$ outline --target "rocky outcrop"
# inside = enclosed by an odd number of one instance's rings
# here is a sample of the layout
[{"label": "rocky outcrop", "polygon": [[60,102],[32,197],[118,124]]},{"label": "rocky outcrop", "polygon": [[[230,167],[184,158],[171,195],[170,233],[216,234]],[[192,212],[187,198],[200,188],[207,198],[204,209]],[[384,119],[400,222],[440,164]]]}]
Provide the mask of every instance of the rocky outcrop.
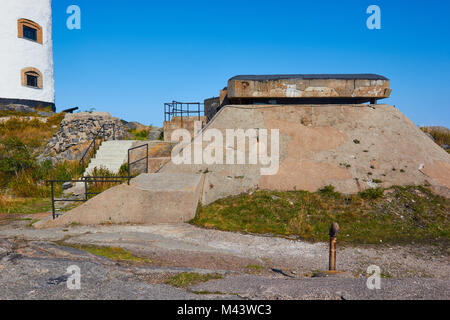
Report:
[{"label": "rocky outcrop", "polygon": [[46,147],[43,158],[52,159],[52,161],[75,160],[81,159],[82,155],[99,131],[103,128],[101,135],[104,140],[113,140],[113,138],[120,140],[125,138],[128,134],[120,119],[113,117],[108,113],[104,112],[95,112],[91,113],[85,112],[84,113],[66,114],[57,133],[51,138]]},{"label": "rocky outcrop", "polygon": [[162,128],[158,128],[153,130],[152,129],[149,133],[148,138],[149,141],[162,140],[163,138],[164,129]]}]

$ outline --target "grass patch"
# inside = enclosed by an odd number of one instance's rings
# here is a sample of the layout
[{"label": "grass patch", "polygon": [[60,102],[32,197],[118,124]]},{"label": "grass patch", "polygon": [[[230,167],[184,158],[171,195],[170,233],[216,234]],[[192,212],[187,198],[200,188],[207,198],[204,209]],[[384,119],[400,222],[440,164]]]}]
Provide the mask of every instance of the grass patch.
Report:
[{"label": "grass patch", "polygon": [[338,240],[345,243],[364,244],[382,243],[431,242],[449,241],[450,237],[450,200],[435,194],[425,187],[407,186],[409,187],[393,187],[385,194],[382,188],[373,189],[354,195],[344,195],[334,191],[334,188],[327,187],[315,193],[303,191],[278,192],[260,191],[222,199],[206,207],[200,206],[196,216],[190,223],[201,227],[258,234],[268,234],[296,238],[316,242],[329,241],[328,231],[332,222],[339,222],[341,229]]},{"label": "grass patch", "polygon": [[195,285],[199,283],[207,282],[211,280],[222,279],[224,276],[217,274],[209,274],[189,273],[180,273],[170,277],[165,280],[165,283],[172,286],[180,288],[186,288],[190,286]]},{"label": "grass patch", "polygon": [[146,129],[136,130],[128,130],[127,132],[131,134],[134,138],[134,140],[147,141],[150,132],[150,128]]},{"label": "grass patch", "polygon": [[[123,248],[117,247],[108,247],[89,245],[74,245],[70,244],[69,246],[80,250],[89,252],[95,255],[104,257],[111,260],[116,261],[122,262],[145,263],[152,263],[152,260],[147,258],[137,256],[128,251],[124,250]],[[67,246],[68,244],[65,243],[61,245]]]},{"label": "grass patch", "polygon": [[31,214],[47,212],[51,211],[51,199],[45,198],[14,198],[4,195],[0,195],[0,214],[18,214],[16,213],[25,214]]},{"label": "grass patch", "polygon": [[263,266],[256,264],[251,264],[247,266],[246,265],[247,272],[252,274],[255,273],[257,274],[262,272],[265,268]]}]

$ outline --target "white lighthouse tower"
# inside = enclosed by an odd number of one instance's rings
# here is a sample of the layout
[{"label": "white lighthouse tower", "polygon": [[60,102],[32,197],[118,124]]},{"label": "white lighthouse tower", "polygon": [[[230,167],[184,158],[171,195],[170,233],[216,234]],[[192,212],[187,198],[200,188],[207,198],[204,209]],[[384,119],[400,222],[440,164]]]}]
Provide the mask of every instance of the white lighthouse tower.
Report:
[{"label": "white lighthouse tower", "polygon": [[0,104],[21,104],[36,108],[50,106],[54,109],[55,98],[52,31],[52,15],[51,0],[0,0]]}]

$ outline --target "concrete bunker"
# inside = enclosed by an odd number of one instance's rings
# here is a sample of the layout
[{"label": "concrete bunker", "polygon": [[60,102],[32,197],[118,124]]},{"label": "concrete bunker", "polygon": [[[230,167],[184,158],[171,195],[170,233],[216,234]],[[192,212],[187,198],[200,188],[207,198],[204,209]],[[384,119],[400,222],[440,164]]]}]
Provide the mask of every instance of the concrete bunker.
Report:
[{"label": "concrete bunker", "polygon": [[219,97],[204,100],[206,118],[209,122],[224,105],[341,105],[362,104],[366,103],[377,104],[379,100],[389,98],[392,91],[390,87],[390,80],[383,76],[375,74],[294,74],[290,75],[239,75],[229,79],[228,86],[221,90]]},{"label": "concrete bunker", "polygon": [[[309,75],[239,76],[229,79],[227,88],[221,91],[219,97],[205,100],[204,114],[181,114],[164,123],[170,131],[180,128],[193,132],[191,141],[180,148],[175,148],[176,152],[198,147],[202,152],[209,147],[202,138],[210,128],[225,135],[227,130],[279,130],[279,170],[273,175],[261,175],[262,163],[228,164],[225,160],[220,163],[207,163],[195,161],[193,153],[190,163],[176,163],[169,161],[153,174],[144,174],[135,179],[130,186],[121,186],[110,189],[74,210],[53,221],[35,225],[45,227],[69,224],[74,222],[84,224],[111,223],[166,223],[187,221],[194,217],[199,202],[206,205],[222,198],[258,189],[279,191],[298,190],[315,191],[327,185],[333,185],[337,191],[348,194],[379,187],[387,188],[394,185],[429,185],[441,194],[450,195],[450,155],[435,143],[395,107],[384,104],[377,104],[379,100],[390,97],[391,92],[389,80],[383,76],[370,75]],[[224,156],[229,146],[222,144]],[[200,120],[202,126],[195,128],[195,122]],[[194,106],[198,112],[200,104],[195,103]],[[113,210],[101,210],[110,206]],[[171,105],[181,107],[177,102]]]}]

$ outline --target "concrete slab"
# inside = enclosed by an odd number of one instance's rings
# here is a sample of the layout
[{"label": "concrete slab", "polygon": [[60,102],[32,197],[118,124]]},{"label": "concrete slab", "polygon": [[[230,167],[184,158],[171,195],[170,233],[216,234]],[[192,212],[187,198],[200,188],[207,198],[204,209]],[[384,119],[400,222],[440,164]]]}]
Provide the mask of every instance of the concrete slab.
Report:
[{"label": "concrete slab", "polygon": [[202,191],[203,183],[203,174],[183,174],[157,173],[155,174],[144,174],[131,181],[131,185],[121,185],[110,189],[93,198],[84,204],[72,210],[55,220],[38,222],[33,227],[40,228],[49,228],[74,224],[88,225],[109,224],[148,224],[171,223],[180,223],[188,221],[194,218]]},{"label": "concrete slab", "polygon": [[263,75],[257,76],[253,75],[241,76],[237,76],[230,79],[228,83],[228,98],[232,100],[247,98],[348,98],[355,99],[360,98],[360,103],[371,99],[369,98],[378,99],[388,98],[392,92],[389,86],[389,79],[379,75],[370,74],[320,75]]}]

